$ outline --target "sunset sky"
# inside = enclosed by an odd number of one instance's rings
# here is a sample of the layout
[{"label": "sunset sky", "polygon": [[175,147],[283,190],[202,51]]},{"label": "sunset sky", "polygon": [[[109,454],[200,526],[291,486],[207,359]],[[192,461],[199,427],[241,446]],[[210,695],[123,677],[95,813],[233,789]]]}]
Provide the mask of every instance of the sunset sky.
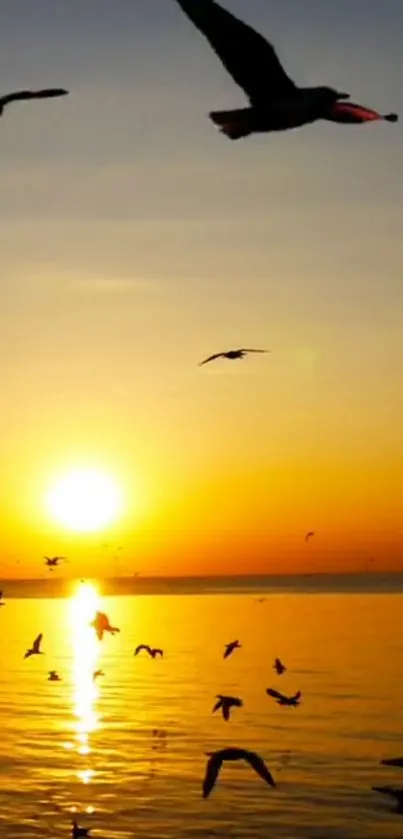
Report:
[{"label": "sunset sky", "polygon": [[[210,110],[244,105],[244,97],[173,0],[20,0],[3,8],[0,35],[1,91],[59,85],[72,91],[66,99],[10,105],[0,123],[0,357],[2,392],[0,423],[1,486],[0,490],[1,572],[3,577],[42,575],[42,554],[67,554],[69,574],[106,573],[177,574],[362,570],[371,556],[379,569],[403,569],[402,477],[403,473],[403,208],[402,123],[350,127],[321,123],[293,132],[231,143],[218,133],[206,115]],[[301,84],[329,84],[351,93],[353,100],[383,111],[403,112],[402,0],[341,0],[333,4],[310,0],[225,0],[225,5],[272,39],[290,75]],[[84,535],[63,529],[48,513],[45,496],[54,483],[73,468],[96,468],[114,480],[123,495],[122,513],[112,528]],[[265,347],[273,353],[199,368],[198,362],[211,353],[239,346]],[[307,546],[303,539],[307,529],[317,533]],[[115,561],[115,546],[125,546]]]}]

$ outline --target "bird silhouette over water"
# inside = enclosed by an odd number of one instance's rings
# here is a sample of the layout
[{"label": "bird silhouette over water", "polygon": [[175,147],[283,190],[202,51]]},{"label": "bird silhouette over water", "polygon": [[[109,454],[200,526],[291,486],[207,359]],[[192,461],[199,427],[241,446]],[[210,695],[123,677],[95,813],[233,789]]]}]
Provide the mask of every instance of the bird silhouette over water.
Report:
[{"label": "bird silhouette over water", "polygon": [[43,633],[40,633],[36,638],[33,643],[32,648],[28,649],[25,654],[24,659],[26,659],[32,656],[37,655],[43,654],[42,650],[40,648],[43,637]]},{"label": "bird silhouette over water", "polygon": [[386,785],[381,786],[373,786],[372,790],[380,793],[394,798],[397,803],[397,813],[403,814],[403,788],[397,788]]},{"label": "bird silhouette over water", "polygon": [[101,612],[97,611],[94,620],[89,624],[95,629],[98,640],[102,641],[104,633],[107,632],[113,635],[120,632],[119,628],[111,626],[109,620],[106,614]]},{"label": "bird silhouette over water", "polygon": [[270,352],[269,350],[259,349],[243,348],[238,349],[226,351],[214,354],[200,362],[198,366],[202,366],[219,358],[225,358],[230,360],[234,360],[243,359],[247,354],[252,353],[266,353]]},{"label": "bird silhouette over water", "polygon": [[102,669],[99,669],[93,672],[93,677],[92,677],[94,682],[100,677],[105,675]]},{"label": "bird silhouette over water", "polygon": [[44,556],[45,564],[49,569],[49,570],[53,570],[53,568],[58,567],[59,563],[63,561],[67,561],[67,558],[63,556],[56,556],[52,557]]},{"label": "bird silhouette over water", "polygon": [[245,760],[266,783],[272,787],[276,786],[275,782],[272,776],[261,757],[255,752],[237,748],[227,748],[219,751],[206,753],[209,758],[207,763],[205,777],[203,783],[203,798],[207,798],[210,794],[215,784],[222,765],[226,761],[232,761]]},{"label": "bird silhouette over water", "polygon": [[301,691],[298,691],[294,696],[288,697],[284,695],[278,691],[270,688],[266,690],[267,694],[276,700],[278,705],[297,707],[300,703],[301,695]]},{"label": "bird silhouette over water", "polygon": [[273,669],[275,670],[278,675],[282,675],[286,670],[287,668],[282,663],[280,659],[276,658],[273,665]]},{"label": "bird silhouette over water", "polygon": [[235,640],[225,645],[223,656],[224,659],[228,657],[233,653],[235,649],[237,649],[241,648],[241,645],[238,640]]},{"label": "bird silhouette over water", "polygon": [[59,674],[54,670],[50,670],[52,671],[49,671],[48,681],[57,682],[61,681],[61,678]]},{"label": "bird silhouette over water", "polygon": [[162,650],[158,648],[151,648],[150,646],[143,644],[139,644],[136,648],[134,652],[134,656],[136,656],[143,650],[144,650],[153,658],[154,658],[158,655],[163,656],[163,650]]},{"label": "bird silhouette over water", "polygon": [[305,538],[305,542],[308,542],[311,538],[315,536],[315,532],[311,531],[310,531],[306,533]]},{"label": "bird silhouette over water", "polygon": [[206,38],[228,72],[249,98],[250,106],[242,109],[210,112],[210,118],[231,141],[254,134],[291,129],[322,119],[340,123],[358,123],[384,119],[394,123],[399,119],[395,113],[383,115],[354,103],[343,103],[339,100],[349,99],[351,95],[325,86],[302,88],[295,85],[283,68],[272,45],[265,38],[213,0],[176,0],[183,11]]},{"label": "bird silhouette over water", "polygon": [[90,833],[90,829],[78,826],[77,822],[73,820],[72,827],[72,835],[73,839],[83,839],[83,837],[87,837]]},{"label": "bird silhouette over water", "polygon": [[52,98],[68,95],[68,91],[61,88],[51,88],[34,91],[24,90],[11,93],[7,95],[0,96],[0,116],[2,115],[5,107],[9,104],[16,101],[21,101],[37,99]]},{"label": "bird silhouette over water", "polygon": [[240,698],[222,695],[217,695],[218,703],[217,701],[212,710],[213,713],[221,709],[224,720],[229,721],[230,717],[230,711],[232,707],[243,707],[243,702]]}]

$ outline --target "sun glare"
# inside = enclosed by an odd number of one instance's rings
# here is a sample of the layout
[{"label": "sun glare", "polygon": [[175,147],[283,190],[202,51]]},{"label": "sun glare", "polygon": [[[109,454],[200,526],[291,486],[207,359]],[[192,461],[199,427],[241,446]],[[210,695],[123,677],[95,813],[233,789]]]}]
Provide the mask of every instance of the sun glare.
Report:
[{"label": "sun glare", "polygon": [[107,526],[116,519],[122,508],[122,501],[121,494],[117,485],[108,475],[97,470],[87,469],[77,469],[65,475],[57,481],[51,489],[48,496],[48,509],[54,519],[67,529],[83,532],[99,530]]},{"label": "sun glare", "polygon": [[[94,705],[99,692],[93,677],[96,668],[99,651],[99,645],[96,639],[95,632],[89,625],[99,606],[99,599],[95,588],[89,584],[82,584],[71,600],[70,609],[73,649],[74,686],[74,703],[76,746],[78,753],[84,757],[90,755],[91,751],[90,735],[98,726],[98,719]],[[77,775],[84,784],[90,783],[93,773],[90,766],[84,766]]]}]

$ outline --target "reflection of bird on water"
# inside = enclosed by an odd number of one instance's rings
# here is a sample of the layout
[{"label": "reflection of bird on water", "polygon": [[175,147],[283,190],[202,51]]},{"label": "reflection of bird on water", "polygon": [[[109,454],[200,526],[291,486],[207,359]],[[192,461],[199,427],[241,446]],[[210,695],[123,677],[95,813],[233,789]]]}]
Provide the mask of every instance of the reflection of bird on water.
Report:
[{"label": "reflection of bird on water", "polygon": [[241,348],[243,349],[231,350],[227,351],[218,353],[211,356],[200,362],[199,366],[203,365],[219,358],[225,358],[231,360],[243,359],[248,353],[266,353],[271,351],[259,349],[251,349]]},{"label": "reflection of bird on water", "polygon": [[403,813],[403,788],[397,788],[386,785],[383,786],[373,786],[372,790],[388,796],[392,797],[396,800],[397,804],[397,813]]},{"label": "reflection of bird on water", "polygon": [[240,648],[241,646],[238,640],[229,643],[225,645],[225,648],[223,656],[224,659],[228,657],[232,654],[234,650]]},{"label": "reflection of bird on water", "polygon": [[92,677],[94,682],[100,677],[105,675],[102,669],[99,669],[93,672],[93,677]]},{"label": "reflection of bird on water", "polygon": [[267,694],[275,699],[279,705],[296,707],[300,704],[301,692],[302,691],[298,691],[294,696],[288,697],[282,694],[276,690],[270,688],[266,690]]},{"label": "reflection of bird on water", "polygon": [[56,556],[52,557],[44,556],[46,568],[47,567],[50,571],[54,569],[52,568],[58,567],[59,563],[63,561],[67,561],[67,558],[63,556]]},{"label": "reflection of bird on water", "polygon": [[390,759],[385,759],[381,761],[382,765],[398,767],[403,767],[403,758],[392,758]]},{"label": "reflection of bird on water", "polygon": [[226,761],[230,761],[245,760],[266,783],[272,787],[276,786],[273,778],[261,757],[254,752],[237,748],[229,748],[211,753],[206,753],[209,758],[207,764],[205,777],[203,783],[203,798],[207,798],[214,786],[222,765]]},{"label": "reflection of bird on water", "polygon": [[241,109],[211,112],[209,117],[231,141],[248,136],[252,133],[278,131],[296,128],[320,119],[343,123],[357,123],[385,119],[394,123],[398,118],[396,114],[383,115],[353,103],[341,103],[340,100],[349,99],[349,94],[327,87],[298,88],[285,72],[272,45],[262,36],[212,0],[177,0],[183,11],[207,39],[228,72],[244,91],[251,106]]},{"label": "reflection of bird on water", "polygon": [[68,94],[68,91],[64,89],[53,88],[34,91],[23,90],[0,97],[0,117],[3,113],[5,106],[15,101],[20,101],[36,99],[51,98],[63,96]]},{"label": "reflection of bird on water", "polygon": [[54,670],[50,670],[52,671],[49,671],[48,681],[56,682],[61,681],[61,678],[59,674]]},{"label": "reflection of bird on water", "polygon": [[314,535],[315,537],[315,532],[311,531],[310,531],[306,533],[305,538],[305,542],[308,542]]},{"label": "reflection of bird on water", "polygon": [[222,715],[227,722],[230,718],[230,711],[231,707],[243,707],[243,701],[236,697],[227,696],[221,695],[217,695],[218,702],[214,705],[213,710],[212,708],[213,713],[220,709],[222,710]]},{"label": "reflection of bird on water", "polygon": [[278,675],[282,675],[286,670],[287,668],[282,663],[280,659],[276,658],[274,662],[273,669],[275,669],[275,670]]},{"label": "reflection of bird on water", "polygon": [[43,653],[40,648],[41,643],[43,638],[43,634],[41,632],[34,641],[32,647],[33,648],[28,649],[24,655],[24,659],[26,659],[32,656],[37,655],[43,654]]},{"label": "reflection of bird on water", "polygon": [[144,650],[153,658],[154,658],[158,655],[163,656],[163,650],[162,650],[158,648],[151,648],[150,646],[143,644],[139,644],[136,648],[134,652],[134,656],[136,656],[143,650]]},{"label": "reflection of bird on water", "polygon": [[72,831],[72,835],[73,839],[83,839],[83,837],[87,837],[90,833],[90,829],[78,826],[77,822],[73,820]]},{"label": "reflection of bird on water", "polygon": [[106,614],[101,612],[97,611],[94,620],[89,624],[95,629],[98,639],[101,641],[105,632],[108,632],[113,635],[120,632],[119,628],[111,626],[108,618]]}]

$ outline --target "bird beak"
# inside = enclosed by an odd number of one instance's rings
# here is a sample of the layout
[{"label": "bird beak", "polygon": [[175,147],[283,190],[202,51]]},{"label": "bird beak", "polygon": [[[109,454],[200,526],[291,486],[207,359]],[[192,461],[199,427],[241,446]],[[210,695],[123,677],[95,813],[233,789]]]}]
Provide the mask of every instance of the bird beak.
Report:
[{"label": "bird beak", "polygon": [[349,99],[351,95],[343,92],[344,93],[338,93],[337,95],[337,99],[341,100],[342,99]]}]

